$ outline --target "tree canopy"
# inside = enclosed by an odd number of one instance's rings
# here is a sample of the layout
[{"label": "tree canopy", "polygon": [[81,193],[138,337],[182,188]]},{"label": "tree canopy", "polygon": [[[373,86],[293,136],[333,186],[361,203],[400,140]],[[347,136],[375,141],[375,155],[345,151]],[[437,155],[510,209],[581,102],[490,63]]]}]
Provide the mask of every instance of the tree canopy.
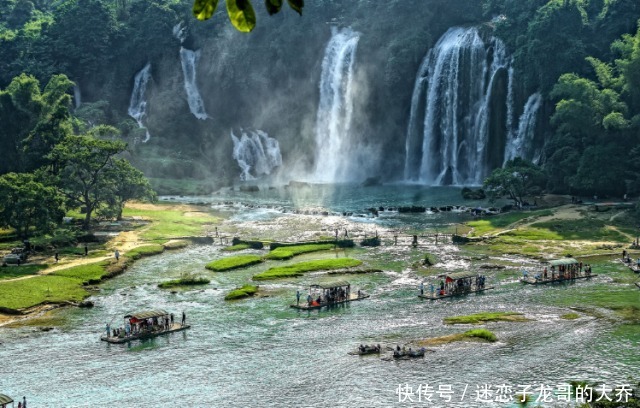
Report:
[{"label": "tree canopy", "polygon": [[506,197],[514,201],[515,205],[522,205],[526,197],[530,197],[539,194],[543,189],[546,181],[544,173],[541,168],[530,162],[520,158],[516,158],[507,162],[503,168],[495,169],[485,181],[484,187],[492,201],[501,197]]}]

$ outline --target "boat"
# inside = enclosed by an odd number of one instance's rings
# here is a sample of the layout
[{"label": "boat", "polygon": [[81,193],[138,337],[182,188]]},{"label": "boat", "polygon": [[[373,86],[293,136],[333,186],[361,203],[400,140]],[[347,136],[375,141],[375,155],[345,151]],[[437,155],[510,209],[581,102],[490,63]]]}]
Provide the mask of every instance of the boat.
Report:
[{"label": "boat", "polygon": [[109,323],[106,327],[107,333],[99,338],[103,341],[114,344],[120,344],[129,342],[135,340],[151,338],[188,329],[191,326],[184,323],[185,315],[182,315],[182,323],[173,322],[173,315],[163,310],[146,310],[124,315],[124,327],[111,329]]},{"label": "boat", "polygon": [[378,345],[367,345],[363,346],[361,345],[358,349],[358,350],[351,352],[349,352],[349,354],[354,355],[363,355],[380,354],[381,352],[381,347]]},{"label": "boat", "polygon": [[425,353],[425,348],[422,348],[418,350],[410,350],[412,349],[406,350],[394,350],[393,354],[393,358],[395,359],[408,358],[419,358],[424,357]]},{"label": "boat", "polygon": [[11,404],[11,407],[14,407],[14,400],[10,397],[4,394],[0,394],[0,408],[7,408],[10,406],[7,404]]},{"label": "boat", "polygon": [[528,271],[523,269],[523,277],[519,280],[526,284],[534,284],[532,285],[574,281],[578,279],[588,279],[598,275],[592,274],[591,265],[585,265],[573,258],[562,258],[550,261],[548,265],[545,265],[543,271],[533,276],[529,275]]},{"label": "boat", "polygon": [[478,293],[494,288],[485,286],[486,276],[473,272],[458,272],[439,275],[440,283],[435,285],[431,282],[428,294],[425,291],[424,286],[421,282],[419,298],[434,300],[464,295],[471,293]]},{"label": "boat", "polygon": [[351,286],[349,282],[345,281],[339,281],[331,283],[313,284],[309,286],[309,292],[307,298],[307,302],[303,303],[298,302],[289,306],[292,308],[303,310],[309,310],[320,309],[324,307],[329,307],[346,304],[350,302],[362,300],[371,297],[367,294],[359,289],[356,293],[351,293]]}]

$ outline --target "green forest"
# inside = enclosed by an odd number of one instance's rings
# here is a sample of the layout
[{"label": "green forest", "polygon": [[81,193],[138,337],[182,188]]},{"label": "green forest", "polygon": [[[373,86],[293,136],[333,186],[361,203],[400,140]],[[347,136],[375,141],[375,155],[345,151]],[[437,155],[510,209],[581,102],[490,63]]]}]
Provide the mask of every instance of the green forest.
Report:
[{"label": "green forest", "polygon": [[[182,191],[165,189],[165,180],[188,179],[203,183],[196,192],[206,193],[237,180],[239,171],[231,156],[229,130],[241,125],[263,127],[279,134],[286,166],[298,160],[307,165],[313,144],[309,129],[315,115],[318,85],[311,72],[318,69],[327,34],[327,24],[351,26],[364,33],[358,56],[372,61],[362,69],[369,83],[362,115],[354,125],[387,153],[385,160],[373,158],[385,182],[397,179],[405,145],[397,141],[405,132],[412,85],[420,59],[450,25],[477,25],[504,41],[513,59],[517,80],[516,98],[523,101],[530,92],[540,91],[544,99],[537,131],[544,140],[544,151],[536,164],[537,184],[542,191],[580,195],[616,196],[640,194],[640,6],[636,0],[570,0],[398,1],[309,1],[301,15],[289,8],[271,17],[269,7],[255,6],[256,29],[250,34],[238,32],[220,9],[209,21],[199,21],[192,2],[173,0],[1,0],[0,5],[0,148],[4,157],[0,162],[2,224],[24,234],[32,228],[46,230],[63,216],[62,208],[83,208],[86,228],[94,214],[118,217],[126,200],[153,197],[152,185],[161,193]],[[215,121],[194,121],[183,100],[171,93],[182,86],[170,72],[177,66],[179,47],[216,51],[219,58],[199,70],[199,82]],[[148,143],[140,143],[145,132],[127,112],[134,75],[148,62],[152,63],[154,109],[147,125],[153,135]],[[186,41],[175,34],[176,27],[187,31]],[[28,210],[28,220],[17,221],[15,216]]]}]

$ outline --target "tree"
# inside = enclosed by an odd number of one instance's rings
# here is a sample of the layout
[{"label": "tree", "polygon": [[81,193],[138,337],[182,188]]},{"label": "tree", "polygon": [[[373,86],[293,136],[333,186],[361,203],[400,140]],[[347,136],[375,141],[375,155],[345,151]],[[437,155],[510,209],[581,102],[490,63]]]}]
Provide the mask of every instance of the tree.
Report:
[{"label": "tree", "polygon": [[117,220],[121,220],[124,206],[126,202],[135,199],[146,200],[156,200],[156,195],[142,172],[134,167],[126,159],[114,159],[111,164],[105,170],[105,179],[108,186],[108,193],[105,202],[107,206],[99,211],[101,214],[115,217]]},{"label": "tree", "polygon": [[72,132],[69,109],[71,99],[67,93],[74,84],[64,75],[57,75],[52,77],[42,92],[39,81],[33,76],[23,74],[13,79],[5,91],[0,90],[0,148],[3,152],[3,159],[0,163],[0,174],[11,172],[29,172],[47,163],[43,156],[48,154],[55,144]]},{"label": "tree", "polygon": [[515,205],[523,204],[525,197],[534,195],[540,193],[546,180],[543,171],[533,163],[520,158],[516,158],[507,162],[503,168],[496,169],[492,173],[484,182],[484,187],[487,191],[491,200],[505,196],[514,201]]},{"label": "tree", "polygon": [[31,232],[38,233],[45,233],[50,231],[61,222],[64,212],[62,208],[64,200],[55,187],[45,185],[37,180],[37,176],[31,173],[8,173],[0,177],[0,226],[14,228],[19,238],[27,238]]},{"label": "tree", "polygon": [[[256,16],[250,0],[226,0],[226,6],[228,15],[231,22],[236,29],[242,32],[249,32],[253,30],[256,24]],[[193,9],[193,14],[197,19],[202,21],[207,20],[212,17],[216,10],[219,0],[194,0]],[[267,12],[271,15],[278,13],[281,9],[283,4],[283,0],[265,0],[265,5]],[[290,7],[301,15],[304,4],[304,0],[286,0]]]},{"label": "tree", "polygon": [[112,163],[115,156],[125,150],[126,145],[123,141],[105,140],[97,137],[115,136],[118,132],[115,128],[108,126],[99,126],[80,136],[70,136],[54,147],[49,157],[60,170],[58,174],[60,188],[72,207],[81,206],[86,215],[83,225],[83,229],[89,229],[92,213],[107,201],[112,183],[108,179],[106,170]]}]

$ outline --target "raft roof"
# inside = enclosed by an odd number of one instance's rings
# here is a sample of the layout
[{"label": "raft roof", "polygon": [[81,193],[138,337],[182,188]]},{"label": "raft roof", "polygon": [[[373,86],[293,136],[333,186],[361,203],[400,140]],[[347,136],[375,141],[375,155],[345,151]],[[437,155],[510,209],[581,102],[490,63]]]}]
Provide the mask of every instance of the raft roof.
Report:
[{"label": "raft roof", "polygon": [[6,395],[2,394],[0,394],[0,405],[11,403],[14,401],[13,399]]},{"label": "raft roof", "polygon": [[170,315],[166,311],[158,309],[156,310],[152,310],[140,311],[133,313],[129,313],[123,317],[128,318],[132,317],[141,320]]},{"label": "raft roof", "polygon": [[555,266],[568,265],[577,264],[579,263],[576,259],[572,258],[560,258],[562,259],[553,260],[549,262],[551,266]]},{"label": "raft roof", "polygon": [[453,280],[455,280],[471,278],[477,277],[479,274],[475,272],[457,272],[455,273],[445,274],[444,276]]},{"label": "raft roof", "polygon": [[329,283],[313,284],[309,286],[312,287],[324,289],[331,289],[335,288],[340,287],[350,286],[350,283],[346,281],[337,281]]}]

